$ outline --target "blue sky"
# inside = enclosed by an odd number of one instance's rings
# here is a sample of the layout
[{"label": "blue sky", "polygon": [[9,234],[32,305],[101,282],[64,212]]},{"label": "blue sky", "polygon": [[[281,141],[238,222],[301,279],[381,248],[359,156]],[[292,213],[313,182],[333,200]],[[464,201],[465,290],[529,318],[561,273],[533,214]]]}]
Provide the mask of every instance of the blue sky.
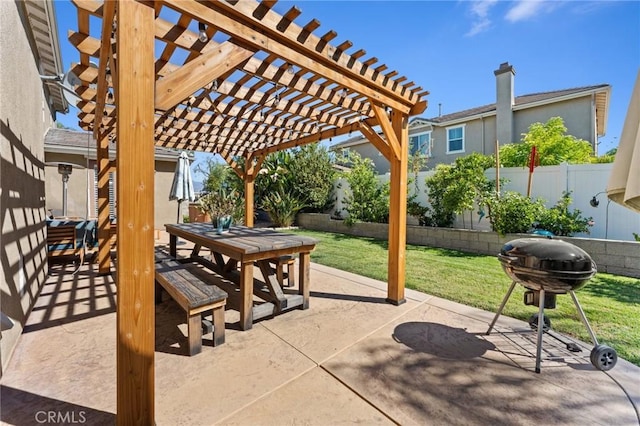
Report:
[{"label": "blue sky", "polygon": [[[281,1],[273,8],[282,14],[295,4],[303,13],[294,21],[302,26],[315,17],[322,25],[314,32],[319,36],[332,29],[338,33],[332,45],[350,39],[355,49],[367,50],[363,59],[375,56],[391,70],[397,71],[430,92],[428,109],[420,116],[437,117],[440,103],[443,115],[495,102],[495,79],[493,72],[502,62],[509,62],[516,71],[514,82],[516,96],[525,94],[608,83],[612,88],[606,135],[600,139],[599,152],[603,153],[617,146],[634,82],[640,66],[640,1],[377,1]],[[77,51],[67,42],[67,30],[77,30],[77,15],[72,2],[59,0],[55,4],[65,71],[78,59]],[[77,110],[72,108],[68,115],[59,115],[59,122],[77,129]],[[198,155],[196,163],[205,158]]]}]

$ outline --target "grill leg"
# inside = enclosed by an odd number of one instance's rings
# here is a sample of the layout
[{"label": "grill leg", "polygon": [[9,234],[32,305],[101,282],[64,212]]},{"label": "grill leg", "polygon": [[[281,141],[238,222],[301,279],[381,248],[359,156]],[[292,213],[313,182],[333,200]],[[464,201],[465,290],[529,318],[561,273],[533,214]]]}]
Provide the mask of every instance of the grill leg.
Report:
[{"label": "grill leg", "polygon": [[594,346],[598,346],[598,342],[596,337],[590,326],[590,325],[581,307],[573,290],[570,290],[569,292],[575,305],[583,323],[589,333]]},{"label": "grill leg", "polygon": [[541,289],[539,296],[539,304],[538,327],[536,357],[536,361],[535,372],[540,374],[541,355],[542,345],[542,341],[544,322],[544,304],[545,294],[544,289]]},{"label": "grill leg", "polygon": [[516,283],[517,282],[513,281],[499,308],[497,312],[486,333],[486,335],[489,335],[501,313],[503,309],[511,295]]}]

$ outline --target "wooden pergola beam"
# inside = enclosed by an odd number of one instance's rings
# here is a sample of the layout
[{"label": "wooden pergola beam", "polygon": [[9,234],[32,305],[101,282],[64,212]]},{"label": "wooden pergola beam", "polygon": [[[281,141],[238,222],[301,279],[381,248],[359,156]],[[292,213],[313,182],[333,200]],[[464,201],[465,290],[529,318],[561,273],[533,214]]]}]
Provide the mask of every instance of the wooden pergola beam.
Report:
[{"label": "wooden pergola beam", "polygon": [[[100,130],[100,126],[97,125],[97,118],[102,116],[105,105],[105,100],[108,89],[108,85],[106,80],[107,70],[109,63],[107,59],[99,62],[98,79],[96,102],[96,125],[94,125],[94,139],[98,140]],[[110,35],[112,31],[112,24],[115,13],[115,7],[116,3],[107,1],[104,5],[103,9],[102,32],[102,39],[110,40],[111,39]],[[102,43],[100,47],[100,57],[108,59],[108,53],[111,46],[111,43]]]},{"label": "wooden pergola beam", "polygon": [[155,421],[154,353],[155,349],[154,256],[154,141],[153,137],[155,76],[154,69],[154,8],[136,1],[126,0],[117,3],[117,32],[118,56],[116,98],[118,109],[117,132],[117,188],[119,201],[117,205],[117,241],[118,263],[116,281],[118,287],[117,304],[117,425],[153,425]]},{"label": "wooden pergola beam", "polygon": [[365,137],[374,145],[387,160],[390,160],[394,155],[390,148],[385,139],[378,135],[368,124],[363,122],[359,122],[358,130],[360,130]]},{"label": "wooden pergola beam", "polygon": [[389,147],[393,158],[399,159],[402,154],[401,149],[398,138],[394,130],[386,110],[382,107],[372,102],[372,108],[374,112],[378,122],[386,138],[386,142]]},{"label": "wooden pergola beam", "polygon": [[215,49],[210,50],[159,80],[156,85],[155,105],[156,109],[165,111],[175,106],[188,96],[236,67],[254,54],[254,52],[236,44],[232,39],[221,44]]},{"label": "wooden pergola beam", "polygon": [[104,275],[110,273],[110,265],[111,261],[110,254],[110,231],[111,227],[109,215],[109,174],[111,170],[111,163],[109,159],[108,134],[104,133],[100,133],[97,143],[96,155],[98,170],[98,210],[97,214],[98,218],[98,266],[100,275]]}]

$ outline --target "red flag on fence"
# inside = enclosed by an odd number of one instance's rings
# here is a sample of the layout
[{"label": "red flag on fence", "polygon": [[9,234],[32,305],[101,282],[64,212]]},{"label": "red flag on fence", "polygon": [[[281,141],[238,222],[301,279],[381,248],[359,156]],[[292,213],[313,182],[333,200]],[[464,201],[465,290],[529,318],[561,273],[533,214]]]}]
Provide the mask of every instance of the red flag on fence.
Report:
[{"label": "red flag on fence", "polygon": [[533,173],[538,161],[537,160],[536,147],[532,146],[530,155],[529,160],[529,174],[527,190],[527,197],[531,197],[532,177]]},{"label": "red flag on fence", "polygon": [[530,173],[533,173],[534,169],[538,164],[536,146],[532,146],[529,161],[529,169]]}]

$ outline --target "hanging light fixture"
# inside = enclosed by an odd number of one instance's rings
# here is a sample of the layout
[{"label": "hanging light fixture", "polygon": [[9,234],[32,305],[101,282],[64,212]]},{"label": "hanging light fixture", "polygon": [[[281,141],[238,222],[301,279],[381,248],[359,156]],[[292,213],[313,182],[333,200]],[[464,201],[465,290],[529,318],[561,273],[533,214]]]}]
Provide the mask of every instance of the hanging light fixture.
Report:
[{"label": "hanging light fixture", "polygon": [[201,42],[205,43],[208,42],[209,39],[207,34],[206,33],[206,26],[204,23],[200,22],[198,24],[199,34],[198,38]]},{"label": "hanging light fixture", "polygon": [[287,71],[289,74],[293,74],[294,73],[294,69],[293,65],[289,63],[287,67]]}]

